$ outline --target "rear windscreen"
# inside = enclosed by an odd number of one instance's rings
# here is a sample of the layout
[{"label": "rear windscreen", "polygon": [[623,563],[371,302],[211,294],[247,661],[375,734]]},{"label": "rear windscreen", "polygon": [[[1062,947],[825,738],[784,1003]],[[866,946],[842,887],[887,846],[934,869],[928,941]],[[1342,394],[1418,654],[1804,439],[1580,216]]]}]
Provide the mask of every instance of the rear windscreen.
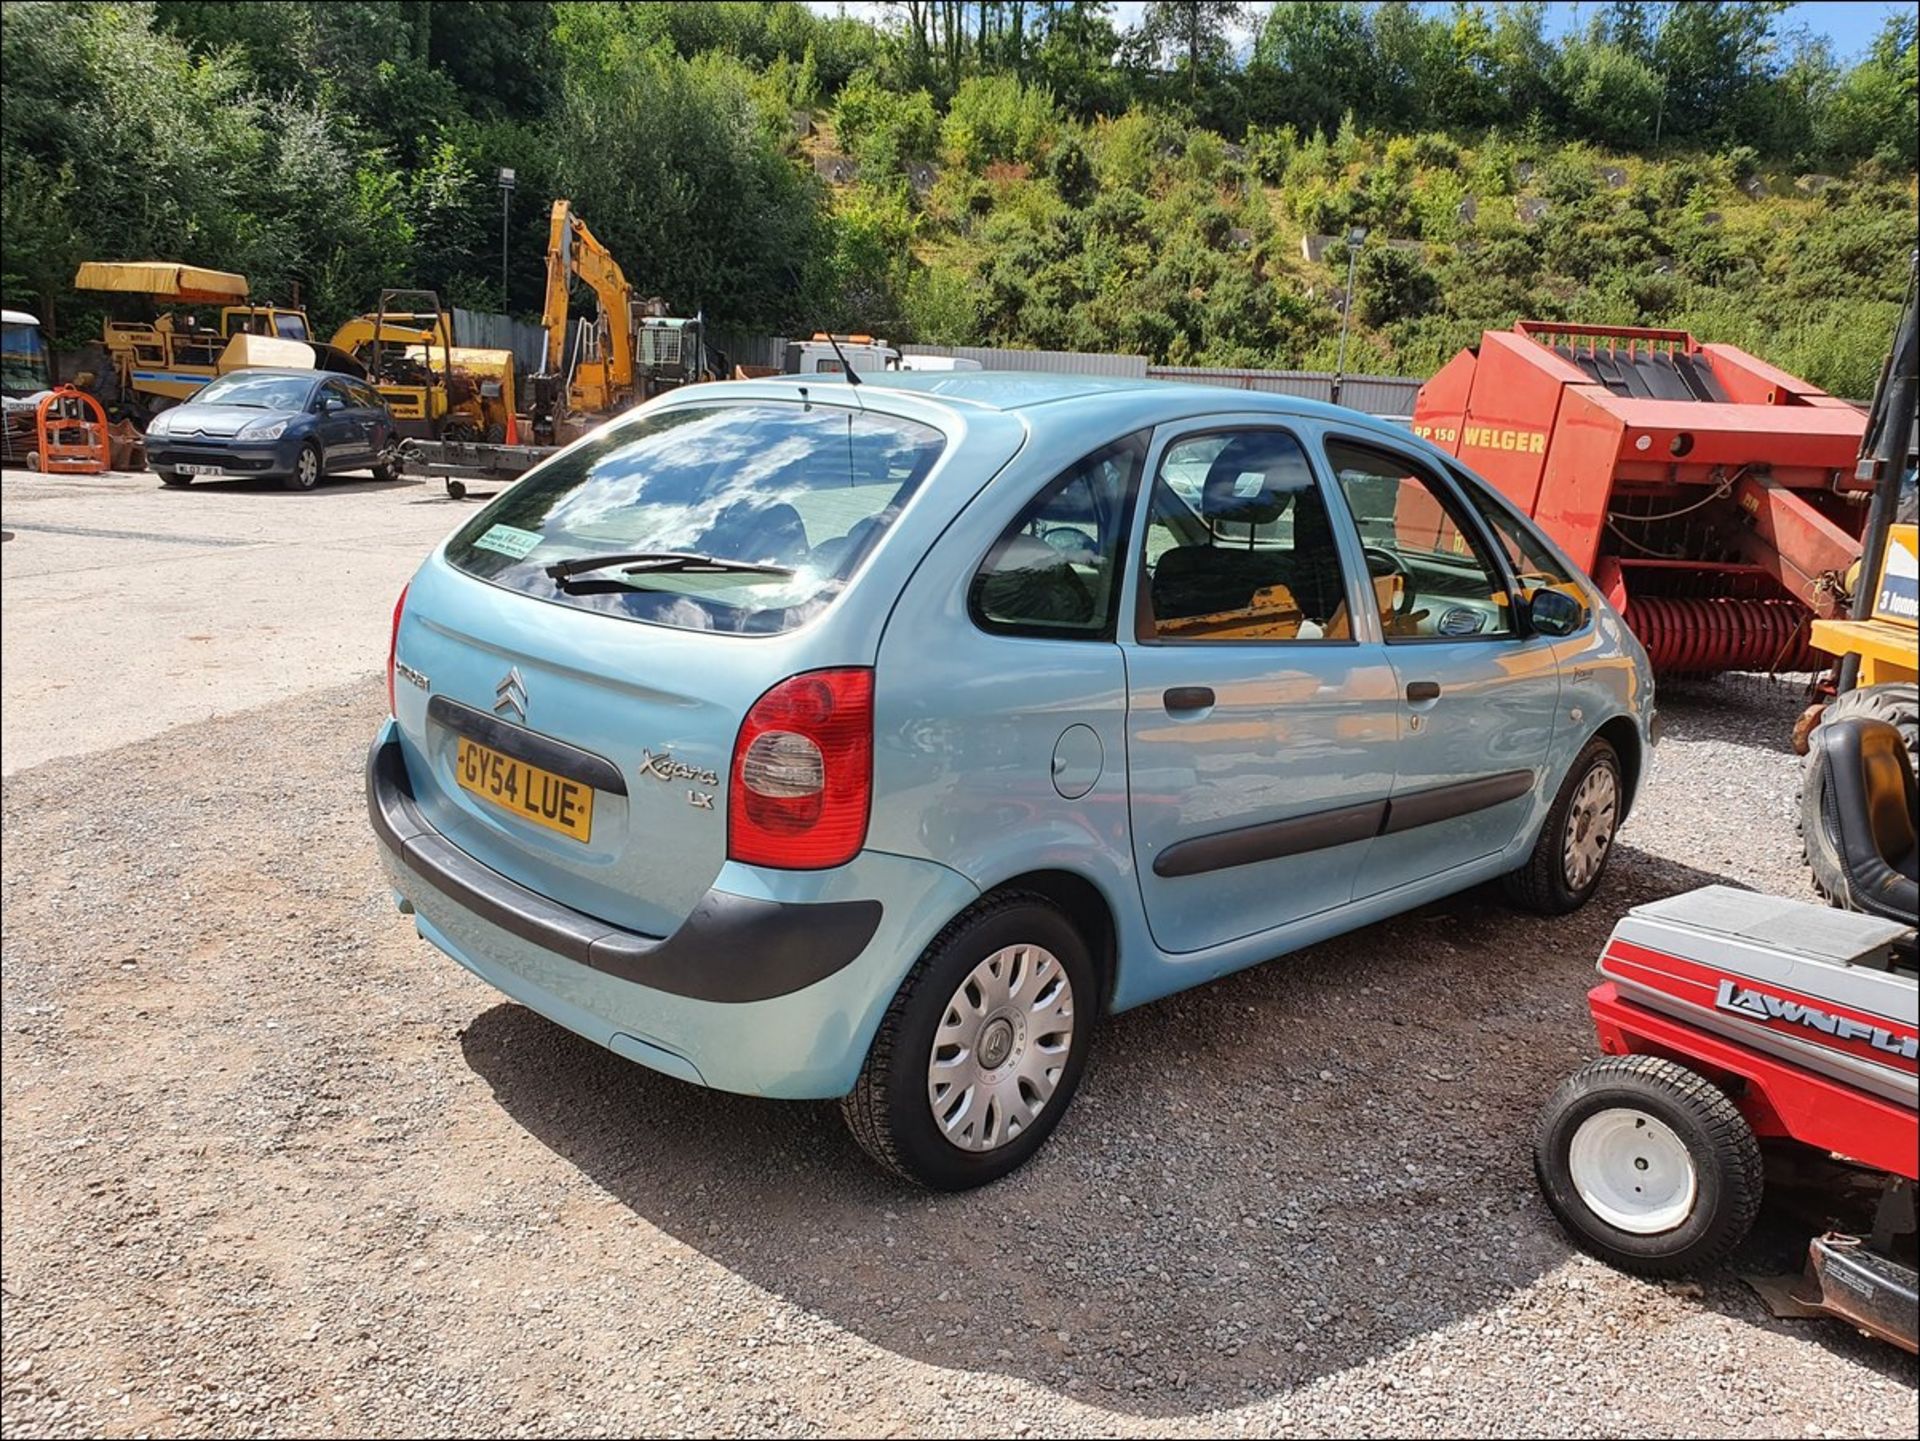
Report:
[{"label": "rear windscreen", "polygon": [[550,601],[681,628],[765,634],[794,628],[828,607],[934,464],[946,445],[941,432],[910,420],[804,403],[755,402],[662,410],[621,426],[542,466],[485,509],[447,544],[448,560],[470,575]]}]

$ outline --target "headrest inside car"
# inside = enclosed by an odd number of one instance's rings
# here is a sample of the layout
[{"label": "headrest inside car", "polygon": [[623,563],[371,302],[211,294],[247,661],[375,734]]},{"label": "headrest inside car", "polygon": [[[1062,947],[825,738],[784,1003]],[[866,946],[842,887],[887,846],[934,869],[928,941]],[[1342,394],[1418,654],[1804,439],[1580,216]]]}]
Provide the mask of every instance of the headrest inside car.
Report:
[{"label": "headrest inside car", "polygon": [[1311,476],[1298,445],[1291,437],[1277,433],[1244,435],[1233,439],[1212,462],[1203,486],[1201,511],[1209,522],[1258,526],[1274,522],[1287,512],[1295,494],[1313,484]]}]

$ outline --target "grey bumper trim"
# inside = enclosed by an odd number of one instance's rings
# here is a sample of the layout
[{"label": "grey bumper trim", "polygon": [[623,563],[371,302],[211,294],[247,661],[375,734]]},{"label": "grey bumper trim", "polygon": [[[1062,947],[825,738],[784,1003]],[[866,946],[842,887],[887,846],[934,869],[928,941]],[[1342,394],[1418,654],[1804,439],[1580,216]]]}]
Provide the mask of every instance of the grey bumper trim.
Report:
[{"label": "grey bumper trim", "polygon": [[433,828],[417,806],[398,741],[375,742],[368,756],[366,782],[369,817],[377,839],[406,867],[437,890],[495,926],[578,963],[657,990],[706,1001],[742,1004],[788,994],[820,981],[851,963],[874,937],[883,912],[879,902],[868,900],[804,904],[768,901],[709,890],[671,937],[654,938],[619,928],[548,899],[478,862]]}]

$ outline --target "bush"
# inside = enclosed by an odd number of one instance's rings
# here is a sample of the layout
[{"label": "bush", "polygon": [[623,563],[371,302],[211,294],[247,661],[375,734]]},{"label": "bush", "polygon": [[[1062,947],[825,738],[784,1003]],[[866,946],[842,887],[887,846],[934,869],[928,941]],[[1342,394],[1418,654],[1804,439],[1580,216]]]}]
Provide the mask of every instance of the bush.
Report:
[{"label": "bush", "polygon": [[1098,189],[1098,184],[1091,160],[1078,137],[1069,137],[1052,152],[1047,161],[1047,172],[1061,196],[1068,204],[1077,207],[1086,205]]},{"label": "bush", "polygon": [[1461,160],[1461,149],[1450,137],[1437,132],[1425,132],[1412,141],[1412,157],[1415,164],[1423,169],[1440,169],[1453,170],[1458,168]]},{"label": "bush", "polygon": [[1184,148],[1178,125],[1162,114],[1135,107],[1114,121],[1101,124],[1095,135],[1095,162],[1102,184],[1146,191],[1168,151]]},{"label": "bush", "polygon": [[965,80],[953,96],[942,132],[952,162],[978,168],[992,161],[1033,162],[1040,160],[1059,129],[1060,121],[1050,93],[1037,87],[1024,86],[1014,75],[975,75]]},{"label": "bush", "polygon": [[1568,114],[1576,132],[1607,145],[1622,147],[1644,146],[1651,141],[1662,98],[1662,80],[1645,61],[1614,46],[1576,38],[1567,43],[1554,65],[1554,89],[1565,98]]},{"label": "bush", "polygon": [[1249,164],[1264,183],[1274,185],[1282,184],[1299,142],[1293,125],[1284,125],[1274,131],[1256,126],[1249,128],[1246,143]]},{"label": "bush", "polygon": [[1355,315],[1367,326],[1378,327],[1425,314],[1438,300],[1439,288],[1436,279],[1418,256],[1400,249],[1378,246],[1362,250],[1356,277]]},{"label": "bush", "polygon": [[944,267],[917,270],[908,282],[904,312],[908,329],[906,338],[927,344],[963,345],[976,343],[979,323],[980,299],[975,285],[961,272]]},{"label": "bush", "polygon": [[864,178],[876,181],[900,177],[909,161],[931,159],[937,142],[938,126],[932,98],[924,89],[903,93],[885,88],[870,70],[855,75],[841,91],[834,112],[835,131],[842,147],[858,161]]}]

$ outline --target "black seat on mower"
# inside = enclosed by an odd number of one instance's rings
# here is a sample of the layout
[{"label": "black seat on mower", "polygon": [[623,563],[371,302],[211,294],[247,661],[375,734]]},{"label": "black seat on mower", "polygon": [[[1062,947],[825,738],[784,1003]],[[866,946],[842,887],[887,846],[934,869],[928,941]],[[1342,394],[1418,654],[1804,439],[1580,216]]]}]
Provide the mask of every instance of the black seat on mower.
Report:
[{"label": "black seat on mower", "polygon": [[1819,815],[1826,838],[1844,870],[1845,894],[1838,897],[1867,912],[1912,925],[1920,908],[1920,838],[1915,834],[1916,777],[1900,732],[1890,723],[1869,717],[1849,716],[1817,727],[1811,734],[1808,784],[1820,786]]}]

